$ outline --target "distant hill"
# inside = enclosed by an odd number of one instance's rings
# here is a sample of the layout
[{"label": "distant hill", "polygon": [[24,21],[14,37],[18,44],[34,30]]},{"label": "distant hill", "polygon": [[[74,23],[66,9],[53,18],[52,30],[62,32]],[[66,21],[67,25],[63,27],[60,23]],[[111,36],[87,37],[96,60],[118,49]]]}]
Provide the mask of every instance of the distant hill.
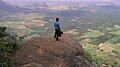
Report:
[{"label": "distant hill", "polygon": [[115,5],[105,5],[101,6],[101,7],[109,9],[120,9],[120,7]]},{"label": "distant hill", "polygon": [[24,11],[28,9],[23,8],[13,5],[11,5],[1,0],[0,1],[0,11],[6,11],[4,12],[14,13]]},{"label": "distant hill", "polygon": [[109,3],[100,3],[102,4],[97,4],[97,6],[108,9],[120,9],[120,5],[119,4]]},{"label": "distant hill", "polygon": [[36,9],[43,8],[48,8],[49,7],[47,3],[45,2],[27,2],[29,3],[24,5],[28,8]]},{"label": "distant hill", "polygon": [[10,4],[18,6],[24,8],[29,8],[27,9],[33,8],[31,9],[40,8],[45,8],[49,7],[48,4],[48,2],[47,2],[43,1],[45,2],[41,1],[36,0],[38,1],[33,0],[35,1],[29,0],[24,0],[26,1],[19,0],[7,1],[9,0],[4,0],[5,2]]},{"label": "distant hill", "polygon": [[28,4],[28,6],[33,7],[49,7],[46,2],[41,2],[43,3],[34,3]]}]

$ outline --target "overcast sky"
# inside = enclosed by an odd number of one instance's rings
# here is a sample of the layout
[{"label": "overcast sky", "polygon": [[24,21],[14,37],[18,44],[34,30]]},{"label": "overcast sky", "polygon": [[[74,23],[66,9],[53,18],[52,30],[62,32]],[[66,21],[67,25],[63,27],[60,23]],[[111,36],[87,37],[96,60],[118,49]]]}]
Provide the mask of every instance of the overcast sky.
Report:
[{"label": "overcast sky", "polygon": [[[109,2],[114,1],[120,1],[120,0],[45,0],[48,1],[102,1],[105,2],[103,1],[108,2],[111,1]],[[2,0],[5,1],[44,1],[42,0]]]},{"label": "overcast sky", "polygon": [[107,2],[120,2],[120,0],[2,0],[5,1],[10,1],[8,2],[13,1],[85,1],[92,2],[96,1]]}]

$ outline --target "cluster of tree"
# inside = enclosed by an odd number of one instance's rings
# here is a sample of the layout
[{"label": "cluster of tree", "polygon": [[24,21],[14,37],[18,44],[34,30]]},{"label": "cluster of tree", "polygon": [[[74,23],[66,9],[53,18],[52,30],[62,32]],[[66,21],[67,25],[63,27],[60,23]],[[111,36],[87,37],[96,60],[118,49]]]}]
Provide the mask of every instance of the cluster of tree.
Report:
[{"label": "cluster of tree", "polygon": [[91,38],[91,42],[90,43],[94,45],[99,45],[100,43],[104,43],[109,40],[116,36],[117,35],[113,34],[109,33],[109,34],[102,35],[98,37],[95,37]]},{"label": "cluster of tree", "polygon": [[10,36],[9,33],[6,32],[6,29],[8,28],[4,27],[0,27],[0,67],[11,67],[11,56],[16,46],[16,43],[15,38]]}]

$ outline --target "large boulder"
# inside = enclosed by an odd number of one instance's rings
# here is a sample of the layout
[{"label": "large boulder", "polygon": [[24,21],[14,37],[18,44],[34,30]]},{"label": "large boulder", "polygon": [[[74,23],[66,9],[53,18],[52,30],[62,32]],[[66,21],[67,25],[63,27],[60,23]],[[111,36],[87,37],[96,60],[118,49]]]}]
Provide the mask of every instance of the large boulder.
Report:
[{"label": "large boulder", "polygon": [[61,39],[60,37],[60,41],[55,41],[55,39],[54,38],[49,36],[47,37],[38,37],[30,39],[30,40],[23,44],[19,46],[18,50],[17,50],[12,58],[13,63],[12,67],[35,67],[34,65],[36,65],[36,67],[88,67],[92,67],[92,64],[85,58],[84,51],[80,44],[71,36],[67,35],[63,35]]}]

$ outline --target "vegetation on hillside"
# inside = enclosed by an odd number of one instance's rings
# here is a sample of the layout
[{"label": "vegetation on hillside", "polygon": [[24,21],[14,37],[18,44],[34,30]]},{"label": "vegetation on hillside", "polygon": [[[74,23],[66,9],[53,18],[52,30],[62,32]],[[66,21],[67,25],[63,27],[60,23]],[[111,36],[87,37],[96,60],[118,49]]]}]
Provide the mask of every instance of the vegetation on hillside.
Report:
[{"label": "vegetation on hillside", "polygon": [[[96,67],[104,67],[102,66],[111,67],[109,66],[116,67],[120,67],[120,48],[119,50],[120,46],[120,31],[119,33],[120,29],[120,26],[119,25],[115,25],[111,27],[107,27],[105,26],[104,28],[104,26],[97,29],[94,31],[95,30],[93,30],[89,31],[84,34],[84,36],[88,36],[85,38],[81,38],[79,39],[81,44],[83,44],[83,48],[84,48],[86,52],[88,57],[92,57],[89,59],[93,61],[94,64],[95,62]],[[98,34],[96,32],[95,33],[96,30],[98,31],[99,31]],[[102,33],[102,35],[99,35],[100,34]],[[96,37],[96,33],[97,35]]]},{"label": "vegetation on hillside", "polygon": [[16,42],[14,37],[10,36],[9,33],[6,32],[6,29],[8,28],[4,27],[0,27],[0,67],[11,67],[11,62],[12,64],[11,60],[11,57],[12,53],[16,46]]}]

